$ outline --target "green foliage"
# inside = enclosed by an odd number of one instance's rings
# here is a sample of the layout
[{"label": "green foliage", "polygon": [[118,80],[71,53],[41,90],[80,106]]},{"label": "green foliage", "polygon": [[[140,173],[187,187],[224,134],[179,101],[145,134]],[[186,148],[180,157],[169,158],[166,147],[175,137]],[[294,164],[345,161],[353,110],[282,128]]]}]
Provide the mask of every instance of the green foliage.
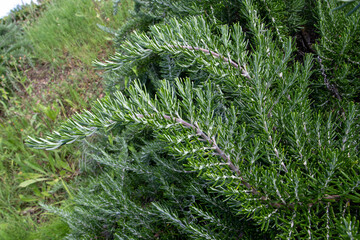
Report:
[{"label": "green foliage", "polygon": [[55,0],[50,3],[47,10],[27,29],[27,34],[34,46],[36,57],[43,61],[53,63],[56,65],[63,63],[66,56],[70,56],[76,60],[80,60],[84,63],[89,65],[93,59],[95,59],[109,40],[97,26],[97,24],[105,25],[111,27],[122,25],[127,16],[127,9],[131,8],[131,1],[123,1],[121,5],[121,14],[112,15],[112,1],[96,1],[84,0],[78,1],[76,5],[72,0]]},{"label": "green foliage", "polygon": [[28,4],[24,4],[18,5],[10,11],[10,12],[7,16],[3,17],[4,20],[9,21],[17,22],[17,24],[24,26],[32,22],[36,21],[36,20],[43,11],[45,11],[46,7],[49,2],[49,0],[39,0],[41,1],[36,1],[37,3],[32,2]]},{"label": "green foliage", "polygon": [[340,229],[343,231],[340,234],[343,239],[359,239],[360,237],[359,220],[354,216],[352,219],[350,215],[345,218],[344,217],[340,220],[342,221],[338,223],[340,225]]},{"label": "green foliage", "polygon": [[21,28],[14,23],[10,22],[0,21],[0,101],[5,104],[4,100],[8,100],[9,94],[15,90],[19,90],[19,81],[22,77],[21,72],[24,67],[24,65],[29,64],[31,49],[30,43],[24,36]]},{"label": "green foliage", "polygon": [[280,39],[290,35],[294,35],[309,21],[311,21],[311,17],[309,17],[309,10],[307,10],[311,5],[311,1],[301,0],[292,0],[288,1],[280,0],[271,0],[269,1],[259,0],[258,3],[260,9],[263,17],[272,25],[279,35]]},{"label": "green foliage", "polygon": [[24,216],[17,219],[9,219],[11,218],[6,219],[6,222],[0,222],[0,236],[1,240],[12,240],[16,239],[29,240],[44,240],[51,239],[58,240],[62,239],[68,232],[68,226],[63,222],[60,219],[56,218],[50,221],[45,223],[41,228],[35,229],[36,223],[32,221],[29,217]]},{"label": "green foliage", "polygon": [[1,231],[9,235],[9,239],[27,239],[14,234],[21,234],[26,237],[32,232],[34,232],[38,224],[34,219],[43,220],[40,209],[38,205],[38,201],[43,201],[48,203],[63,201],[66,196],[71,194],[68,181],[76,175],[77,165],[74,160],[81,154],[73,147],[54,152],[49,154],[41,151],[34,151],[24,146],[24,140],[28,134],[41,134],[41,132],[51,130],[51,126],[55,125],[59,120],[62,113],[57,115],[55,121],[49,117],[56,116],[48,112],[50,108],[43,108],[38,105],[38,110],[33,108],[38,100],[37,98],[24,104],[21,98],[12,97],[9,101],[3,115],[0,119],[0,147],[1,151],[0,162],[0,219]]},{"label": "green foliage", "polygon": [[[121,43],[129,37],[131,32],[135,30],[142,31],[148,31],[149,27],[155,24],[175,17],[179,17],[203,15],[214,21],[220,21],[228,24],[239,21],[242,17],[240,14],[241,5],[238,0],[231,0],[226,2],[213,0],[209,1],[202,1],[184,0],[178,1],[156,0],[135,0],[134,11],[131,12],[131,18],[120,28],[116,30],[112,29],[105,30],[115,35],[114,41],[116,47],[120,47]],[[151,89],[155,79],[166,76],[158,65],[159,58],[152,59],[148,58],[136,66],[136,68],[118,71],[114,68],[105,78],[106,91],[113,92],[117,89],[123,89],[124,83],[128,83],[135,79],[139,79]],[[180,75],[183,71],[190,75],[192,70],[188,71],[187,67],[180,68],[174,65],[172,59],[168,56],[161,56],[163,64],[172,66],[176,68],[174,74]],[[191,75],[192,79],[203,78],[206,73],[196,71],[196,74]],[[121,49],[117,49],[117,52],[121,53]],[[152,71],[147,70],[152,69]]]},{"label": "green foliage", "polygon": [[[320,36],[318,44],[314,46],[321,62],[319,63],[322,75],[318,78],[321,85],[332,91],[325,90],[316,94],[318,98],[322,98],[320,101],[328,102],[332,98],[330,94],[339,99],[343,98],[347,100],[357,100],[360,93],[360,85],[357,83],[360,76],[360,48],[360,40],[358,36],[360,35],[360,23],[358,20],[358,13],[348,17],[342,11],[334,12],[332,10],[336,5],[337,1],[332,0],[326,1],[319,1],[316,10],[319,17],[318,27]],[[327,95],[325,91],[329,93]]]},{"label": "green foliage", "polygon": [[[220,219],[228,224],[226,228],[237,229],[232,234],[216,231],[212,234],[226,237],[239,235],[239,230],[245,227],[240,225],[235,217],[230,214],[230,209],[219,199],[215,198],[214,194],[207,193],[205,189],[207,184],[197,178],[195,172],[186,171],[182,165],[173,157],[163,150],[163,143],[158,141],[150,141],[152,137],[148,129],[133,127],[128,127],[121,133],[115,129],[111,134],[98,134],[96,143],[89,143],[87,156],[89,168],[96,169],[97,174],[85,183],[86,187],[81,189],[74,200],[75,208],[59,209],[51,207],[44,207],[50,211],[56,213],[66,219],[72,231],[67,237],[71,239],[111,238],[118,239],[152,239],[160,237],[166,239],[184,239],[187,235],[178,231],[172,224],[171,219],[167,219],[167,215],[183,216],[181,221],[174,220],[177,225],[184,227],[188,225],[200,232],[204,229],[201,225],[196,223],[197,213],[206,211],[202,208],[218,207],[219,211],[203,216],[204,220],[218,220],[209,224],[210,227],[220,223]],[[94,198],[89,199],[89,194],[95,193]],[[131,139],[131,146],[125,143]],[[107,147],[99,152],[101,146]],[[254,228],[253,235],[257,234]],[[158,205],[152,205],[155,201]],[[97,216],[96,222],[93,217]]]},{"label": "green foliage", "polygon": [[37,228],[34,232],[30,233],[26,239],[29,240],[37,240],[44,239],[44,240],[48,239],[59,240],[64,238],[69,231],[68,225],[58,218],[56,218],[44,223],[41,227]]},{"label": "green foliage", "polygon": [[[40,42],[29,41],[27,34],[23,34],[20,26],[26,26],[30,32],[35,25],[40,32],[47,32],[46,24],[39,26],[37,17],[43,11],[42,16],[48,15],[46,2],[38,7],[26,6],[14,10],[11,15],[7,17],[7,21],[16,20],[16,23],[9,23],[4,20],[0,25],[0,51],[1,55],[0,64],[1,69],[0,92],[1,109],[0,116],[0,239],[61,239],[68,231],[67,224],[44,214],[38,203],[39,201],[49,204],[60,204],[73,194],[73,180],[79,173],[79,166],[77,162],[81,155],[77,147],[73,146],[51,153],[33,150],[24,146],[24,140],[28,134],[40,135],[44,132],[53,130],[64,118],[83,108],[89,108],[88,101],[99,95],[102,90],[97,77],[90,67],[79,66],[73,58],[77,57],[72,53],[55,60],[67,63],[57,68],[51,68],[49,62],[30,61],[31,43],[35,50],[44,49]],[[80,6],[88,5],[90,13],[98,12],[99,16],[75,16],[79,18],[91,18],[92,23],[90,32],[83,21],[83,26],[75,25],[86,29],[82,32],[82,39],[91,40],[96,31],[101,32],[97,27],[95,21],[103,23],[111,20],[113,24],[118,24],[126,17],[126,8],[131,8],[130,2],[124,1],[118,16],[107,20],[107,15],[111,16],[112,6],[109,2],[99,3],[96,10],[92,9],[97,2],[88,1]],[[59,12],[54,13],[54,9],[49,5],[49,11],[58,15],[59,21],[63,23],[74,18],[69,8],[69,1],[58,1]],[[102,32],[98,38],[91,43],[99,49],[110,48]],[[78,39],[77,31],[66,34],[67,39]],[[63,49],[71,49],[73,41],[69,40],[62,45]],[[89,59],[99,54],[94,49],[90,49]],[[53,29],[52,34],[60,34],[59,29]]]},{"label": "green foliage", "polygon": [[[344,8],[352,4],[353,3],[359,1],[357,0],[340,0],[341,2],[345,2],[345,3],[338,7],[333,10],[334,11]],[[358,4],[347,13],[347,16],[349,16],[355,13],[360,7],[360,3]]]},{"label": "green foliage", "polygon": [[[332,33],[327,26],[336,22],[326,20],[326,14],[331,14],[332,5],[319,0],[314,19],[319,16],[320,41],[316,47],[319,57],[308,54],[299,61],[295,59],[298,50],[290,36],[291,27],[301,25],[302,1],[292,2],[298,9],[295,22],[281,20],[283,13],[277,14],[280,25],[265,24],[258,14],[265,7],[256,1],[244,0],[239,6],[239,22],[232,24],[221,24],[214,15],[185,17],[181,14],[148,28],[147,32],[136,31],[118,46],[118,52],[108,61],[97,65],[114,74],[134,72],[125,78],[122,91],[115,91],[97,102],[90,111],[86,110],[76,115],[47,137],[29,137],[27,144],[35,148],[51,150],[91,136],[87,149],[88,159],[93,166],[93,180],[85,183],[72,202],[73,207],[62,209],[46,206],[47,209],[61,216],[71,229],[68,239],[110,238],[119,239],[239,239],[279,238],[284,239],[320,238],[333,239],[346,237],[356,239],[358,234],[359,204],[359,104],[353,95],[340,99],[335,96],[329,104],[323,100],[334,92],[323,82],[319,91],[319,79],[325,75],[335,84],[340,84],[337,76],[343,69],[327,72],[328,66],[337,62],[322,55],[322,49],[328,49],[324,41],[336,40],[327,37]],[[351,88],[357,88],[360,84],[346,82],[339,91],[343,96]],[[131,79],[144,73],[151,80],[151,84]],[[344,20],[342,30],[354,29],[357,23]],[[353,47],[357,46],[348,31],[344,36]],[[193,7],[201,10],[201,3],[195,2]],[[289,30],[279,31],[278,26],[287,26]],[[163,1],[154,1],[154,6],[162,6]],[[354,66],[349,63],[354,75],[358,76]],[[349,47],[348,57],[356,57]],[[173,7],[180,2],[174,1],[167,6]],[[320,58],[318,64],[313,63]]]}]

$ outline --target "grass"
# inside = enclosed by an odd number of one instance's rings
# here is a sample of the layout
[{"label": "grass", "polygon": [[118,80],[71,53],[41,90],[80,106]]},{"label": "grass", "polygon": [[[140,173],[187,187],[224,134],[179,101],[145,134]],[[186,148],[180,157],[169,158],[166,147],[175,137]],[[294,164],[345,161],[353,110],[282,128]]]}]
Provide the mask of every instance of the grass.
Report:
[{"label": "grass", "polygon": [[[23,236],[13,236],[14,231],[18,234],[23,234],[35,231],[37,225],[41,222],[46,222],[49,218],[43,216],[41,208],[38,206],[38,202],[44,202],[58,204],[71,195],[70,185],[72,180],[78,173],[77,160],[81,155],[78,149],[73,147],[58,151],[53,152],[35,151],[28,148],[23,144],[25,138],[30,134],[42,134],[42,132],[49,131],[60,122],[64,113],[60,106],[55,102],[48,106],[43,105],[40,103],[36,104],[37,98],[30,101],[24,102],[23,98],[16,96],[10,100],[8,104],[9,108],[5,110],[5,117],[1,118],[0,123],[0,147],[1,151],[0,160],[0,225],[4,233],[0,235],[2,237],[9,235],[9,239],[27,239]],[[19,232],[18,229],[24,229]]]},{"label": "grass", "polygon": [[79,0],[75,5],[73,0],[57,0],[51,2],[47,9],[38,20],[35,24],[28,28],[27,33],[32,42],[34,43],[35,55],[40,60],[57,65],[64,63],[64,59],[67,59],[69,55],[76,60],[78,60],[88,65],[97,57],[99,52],[106,50],[105,46],[109,43],[109,35],[105,34],[97,25],[98,24],[113,28],[119,27],[124,21],[128,15],[128,10],[131,6],[131,1],[122,1],[122,6],[119,13],[114,16],[112,7],[113,1],[101,1]]},{"label": "grass", "polygon": [[67,226],[58,219],[44,214],[38,202],[58,205],[71,198],[76,185],[73,181],[79,173],[80,150],[75,147],[66,147],[56,151],[48,152],[31,149],[24,145],[24,140],[28,135],[39,136],[56,128],[63,120],[68,118],[75,112],[91,107],[90,103],[103,94],[100,73],[95,71],[91,66],[91,62],[95,59],[100,59],[109,54],[112,50],[108,35],[98,28],[97,23],[112,28],[118,28],[125,20],[128,15],[127,10],[132,7],[132,2],[128,0],[122,2],[117,15],[113,17],[113,2],[109,0],[99,1],[83,0],[75,2],[70,0],[53,0],[39,8],[42,12],[31,12],[32,16],[41,16],[36,19],[26,19],[26,37],[33,45],[33,66],[23,67],[19,71],[12,69],[12,74],[17,86],[13,93],[1,101],[0,112],[0,240],[6,239],[61,239],[67,231]]},{"label": "grass", "polygon": [[31,218],[22,217],[17,219],[8,219],[8,221],[0,223],[0,240],[31,240],[50,239],[52,240],[63,239],[69,230],[67,225],[57,218],[53,218],[43,224],[37,228],[34,227],[36,224],[32,222]]}]

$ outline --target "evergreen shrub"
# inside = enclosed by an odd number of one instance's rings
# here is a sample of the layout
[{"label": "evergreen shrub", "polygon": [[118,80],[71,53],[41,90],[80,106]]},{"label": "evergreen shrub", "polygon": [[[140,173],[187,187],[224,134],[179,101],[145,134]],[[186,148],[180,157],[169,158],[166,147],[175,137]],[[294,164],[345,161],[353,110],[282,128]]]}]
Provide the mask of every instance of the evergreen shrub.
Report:
[{"label": "evergreen shrub", "polygon": [[[155,26],[149,22],[125,38],[123,28],[118,31],[118,51],[108,62],[96,64],[114,75],[113,86],[120,88],[95,103],[91,111],[85,110],[67,121],[60,129],[44,138],[29,138],[28,146],[51,150],[78,140],[86,142],[87,171],[91,178],[86,179],[69,208],[44,207],[62,217],[72,230],[67,239],[304,239],[356,239],[360,238],[359,219],[359,103],[357,98],[359,73],[356,63],[359,50],[357,13],[344,20],[344,14],[332,12],[337,0],[318,0],[313,9],[310,1],[254,0],[232,1],[174,1],[150,0],[137,2],[134,23],[153,16]],[[344,35],[335,38],[334,25],[339,26]],[[223,11],[234,5],[235,14],[226,15]],[[289,8],[297,7],[291,21]],[[162,11],[167,14],[162,20],[156,19]],[[130,29],[137,29],[135,23]]]}]

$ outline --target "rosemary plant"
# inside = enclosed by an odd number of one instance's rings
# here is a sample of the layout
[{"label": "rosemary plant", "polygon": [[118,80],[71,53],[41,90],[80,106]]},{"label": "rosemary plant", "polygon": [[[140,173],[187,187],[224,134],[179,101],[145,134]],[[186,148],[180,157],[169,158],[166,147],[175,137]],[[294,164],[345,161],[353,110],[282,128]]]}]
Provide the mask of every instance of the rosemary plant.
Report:
[{"label": "rosemary plant", "polygon": [[[115,91],[95,103],[91,111],[85,110],[67,121],[59,130],[43,138],[29,137],[28,145],[35,148],[51,150],[94,135],[87,151],[89,158],[103,169],[93,169],[94,179],[80,190],[74,202],[75,207],[69,210],[46,207],[62,216],[73,231],[68,238],[85,239],[100,237],[107,239],[241,239],[300,239],[307,238],[336,239],[340,238],[355,239],[359,238],[359,132],[359,104],[354,95],[349,94],[351,84],[359,86],[357,82],[340,82],[336,76],[347,68],[328,70],[335,63],[327,57],[329,53],[342,64],[348,57],[336,56],[328,44],[339,46],[328,29],[332,22],[324,20],[332,14],[333,0],[319,0],[312,14],[320,17],[318,24],[320,42],[301,58],[296,58],[299,47],[288,31],[278,31],[277,14],[267,21],[261,15],[269,5],[284,1],[258,1],[244,0],[238,2],[238,21],[225,24],[216,19],[216,14],[203,14],[172,17],[152,26],[146,32],[136,31],[119,45],[117,53],[106,62],[96,64],[104,69],[118,74],[141,70],[153,78],[151,87],[138,80],[130,80],[121,91]],[[357,41],[349,34],[343,36],[351,46]],[[355,28],[358,24],[345,19],[341,24]],[[357,58],[354,48],[347,51],[349,59]],[[309,11],[304,4],[298,3],[298,12]],[[351,74],[353,80],[358,79],[359,72],[354,70]],[[297,25],[301,26],[303,20],[298,16]],[[348,61],[349,69],[357,68]],[[228,1],[219,1],[225,6]]]}]

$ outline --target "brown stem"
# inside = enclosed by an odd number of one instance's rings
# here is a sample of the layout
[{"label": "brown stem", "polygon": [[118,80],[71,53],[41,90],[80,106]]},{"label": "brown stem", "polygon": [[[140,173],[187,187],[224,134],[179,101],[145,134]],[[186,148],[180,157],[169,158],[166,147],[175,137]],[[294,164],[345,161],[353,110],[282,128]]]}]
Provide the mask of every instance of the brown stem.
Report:
[{"label": "brown stem", "polygon": [[178,47],[180,48],[192,50],[196,50],[201,51],[207,54],[210,54],[215,57],[218,58],[222,59],[225,62],[229,63],[234,67],[240,69],[241,71],[242,76],[243,76],[250,80],[251,79],[249,74],[245,69],[240,66],[234,61],[229,58],[224,57],[217,53],[203,48],[188,46],[180,46],[168,45],[169,47],[174,48]]},{"label": "brown stem", "polygon": [[[219,156],[224,160],[231,170],[237,174],[241,179],[242,184],[244,184],[247,188],[252,190],[253,194],[255,194],[256,195],[260,193],[248,183],[245,181],[241,175],[240,170],[231,162],[230,158],[216,143],[214,139],[212,139],[203,132],[199,127],[187,122],[180,118],[171,117],[167,115],[163,115],[164,118],[168,120],[172,120],[178,123],[179,123],[187,128],[193,129],[201,138],[211,144]],[[144,115],[140,114],[135,115],[140,118],[144,118]]]},{"label": "brown stem", "polygon": [[341,101],[342,99],[340,95],[338,90],[334,84],[330,84],[330,83],[325,72],[325,69],[323,63],[322,65],[322,60],[319,55],[318,57],[317,55],[317,59],[320,65],[320,67],[321,73],[324,78],[324,83],[329,91],[333,93],[338,100]]}]

